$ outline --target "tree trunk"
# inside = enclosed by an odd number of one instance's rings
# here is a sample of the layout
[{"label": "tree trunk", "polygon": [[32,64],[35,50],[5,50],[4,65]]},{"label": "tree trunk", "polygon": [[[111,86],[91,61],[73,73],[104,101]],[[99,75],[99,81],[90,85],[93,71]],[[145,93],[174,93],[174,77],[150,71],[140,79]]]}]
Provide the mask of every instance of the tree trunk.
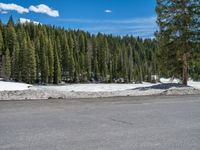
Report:
[{"label": "tree trunk", "polygon": [[188,66],[187,59],[187,55],[185,52],[182,57],[182,66],[183,64],[182,68],[183,66],[182,71],[182,81],[183,85],[187,86],[188,76]]}]

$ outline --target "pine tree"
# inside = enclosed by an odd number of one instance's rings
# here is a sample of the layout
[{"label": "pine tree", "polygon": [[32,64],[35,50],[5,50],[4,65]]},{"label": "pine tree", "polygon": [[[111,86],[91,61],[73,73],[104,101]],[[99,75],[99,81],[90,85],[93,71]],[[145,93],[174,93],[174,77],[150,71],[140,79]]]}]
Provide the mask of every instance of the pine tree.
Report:
[{"label": "pine tree", "polygon": [[92,79],[91,78],[91,73],[92,65],[91,67],[92,55],[92,42],[86,37],[85,36],[86,46],[85,57],[84,55],[85,59],[85,63],[84,61],[85,67],[84,68],[86,69],[87,79],[88,80]]},{"label": "pine tree", "polygon": [[72,81],[74,77],[75,67],[75,62],[74,61],[73,54],[71,51],[69,55],[68,61],[69,69],[68,67],[69,73],[70,83]]},{"label": "pine tree", "polygon": [[19,51],[19,45],[18,42],[15,48],[13,53],[12,68],[12,78],[17,81],[21,80],[20,79],[20,68],[18,67],[20,67],[19,63],[20,65],[20,60],[19,53],[20,49]]},{"label": "pine tree", "polygon": [[56,48],[59,60],[61,64],[62,67],[62,56],[61,47],[61,43],[59,37],[57,35],[56,40]]},{"label": "pine tree", "polygon": [[3,28],[3,24],[0,18],[0,29],[2,32]]},{"label": "pine tree", "polygon": [[0,63],[1,61],[3,49],[3,37],[1,29],[0,30]]},{"label": "pine tree", "polygon": [[58,53],[56,49],[56,46],[54,49],[54,84],[57,84],[61,82],[61,67],[59,59]]},{"label": "pine tree", "polygon": [[192,18],[190,29],[191,31],[191,36],[190,41],[192,42],[191,47],[192,45],[192,48],[190,56],[190,68],[189,73],[190,71],[190,76],[191,76],[193,80],[199,81],[200,79],[200,32],[199,28],[200,24],[199,15],[200,17],[200,12],[199,5],[200,7],[200,2],[195,0],[191,0],[191,4],[188,9],[193,17]]},{"label": "pine tree", "polygon": [[34,47],[33,47],[29,37],[26,35],[23,40],[22,46],[21,46],[19,55],[20,55],[21,66],[20,70],[21,68],[21,78],[23,82],[30,83],[35,83],[36,77],[36,62],[35,51]]},{"label": "pine tree", "polygon": [[128,82],[131,82],[133,79],[133,52],[131,51],[133,51],[131,46],[129,42],[128,49],[127,47],[128,51]]},{"label": "pine tree", "polygon": [[74,43],[74,47],[73,52],[74,55],[75,69],[73,82],[75,82],[75,83],[80,81],[81,70],[80,69],[80,57],[79,53],[80,55],[79,51],[80,53],[79,44],[77,38],[75,35],[76,34],[72,34],[73,39]]},{"label": "pine tree", "polygon": [[93,42],[92,46],[93,44],[92,50],[93,48],[92,57],[92,70],[94,79],[97,81],[99,80],[100,73],[99,72],[98,56],[97,52],[98,54],[97,42],[95,38],[93,38]]},{"label": "pine tree", "polygon": [[111,61],[112,59],[112,78],[116,80],[116,79],[120,78],[120,74],[119,76],[120,72],[120,66],[119,68],[120,64],[120,51],[119,44],[115,43],[113,48],[113,52],[111,56],[112,57]]},{"label": "pine tree", "polygon": [[8,21],[7,26],[11,26],[14,27],[14,23],[13,18],[11,15]]},{"label": "pine tree", "polygon": [[5,47],[9,49],[10,51],[11,57],[12,55],[12,54],[14,50],[14,49],[16,46],[17,42],[17,38],[14,26],[12,23],[12,22],[11,20],[9,24],[8,22],[8,26],[6,27],[5,38]]},{"label": "pine tree", "polygon": [[36,77],[36,60],[35,51],[34,47],[33,47],[29,37],[28,36],[27,43],[27,65],[26,63],[27,67],[27,72],[28,78],[27,83],[35,83]]},{"label": "pine tree", "polygon": [[69,33],[68,36],[68,43],[70,51],[71,53],[73,51],[74,47],[74,43],[71,33]]},{"label": "pine tree", "polygon": [[41,81],[43,84],[47,84],[48,83],[49,71],[49,67],[48,63],[49,65],[48,59],[45,53],[43,53],[42,56],[41,61],[42,59],[41,66]]},{"label": "pine tree", "polygon": [[134,53],[133,56],[134,56],[133,61],[134,59],[134,76],[135,82],[142,82],[144,77],[143,78],[142,68],[141,55],[139,53],[141,49],[140,50],[140,45],[138,41],[135,43]]},{"label": "pine tree", "polygon": [[123,45],[122,49],[124,49],[123,56],[123,78],[125,82],[128,82],[128,60],[129,62],[128,58],[128,54],[127,49],[125,45]]},{"label": "pine tree", "polygon": [[103,64],[104,68],[103,71],[103,75],[106,81],[106,83],[109,79],[107,75],[110,75],[108,73],[109,59],[109,49],[107,40],[105,37],[103,47],[103,58],[104,56],[103,62],[104,66]]},{"label": "pine tree", "polygon": [[9,80],[11,75],[11,65],[10,52],[8,48],[6,49],[5,60],[5,72],[4,70],[6,78],[8,80]]},{"label": "pine tree", "polygon": [[83,33],[81,32],[79,36],[78,43],[79,41],[79,57],[80,55],[79,60],[80,68],[81,76],[81,80],[83,81],[88,79],[84,79],[87,77],[86,73],[87,75],[86,69],[87,71],[86,60],[88,58],[85,58],[86,50],[86,43]]},{"label": "pine tree", "polygon": [[24,33],[20,34],[24,37],[20,37],[20,42],[21,40],[20,46],[20,50],[19,54],[20,60],[19,59],[20,63],[20,80],[24,81],[22,82],[26,82],[28,81],[27,62],[28,58],[27,53],[27,43],[26,34]]},{"label": "pine tree", "polygon": [[[188,57],[191,52],[191,45],[193,45],[193,43],[197,43],[199,41],[198,36],[195,35],[198,30],[199,19],[195,19],[199,14],[199,6],[200,2],[195,0],[157,0],[157,6],[156,10],[158,17],[157,21],[160,28],[160,30],[157,36],[161,46],[162,50],[167,52],[167,56],[172,55],[174,56],[168,57],[166,58],[170,59],[165,61],[166,65],[169,65],[173,63],[176,68],[175,68],[173,73],[180,75],[181,70],[179,69],[182,69],[182,83],[187,86],[188,74]],[[181,68],[179,64],[183,65],[181,66]],[[197,11],[192,11],[195,10]]]},{"label": "pine tree", "polygon": [[46,35],[41,34],[40,41],[40,53],[39,51],[40,55],[39,53],[40,64],[41,82],[45,84],[49,83],[48,82],[49,72],[49,64],[47,54],[48,44],[48,40]]},{"label": "pine tree", "polygon": [[108,72],[108,52],[109,54],[108,50],[109,51],[107,39],[103,37],[104,36],[100,34],[98,38],[99,41],[98,46],[99,46],[98,49],[98,58],[99,66],[99,70],[101,74],[102,79],[103,81],[107,81],[109,79],[107,78]]},{"label": "pine tree", "polygon": [[64,40],[62,41],[64,41],[62,51],[62,68],[63,76],[65,79],[66,80],[69,76],[69,65],[70,67],[69,62],[70,52],[68,44],[68,41],[66,36],[64,36]]},{"label": "pine tree", "polygon": [[73,48],[74,50],[74,45],[73,40],[71,34],[70,34],[68,39],[69,51],[68,63],[69,69],[68,67],[70,81],[71,83],[74,78],[75,66],[74,57]]},{"label": "pine tree", "polygon": [[35,48],[36,62],[36,83],[39,83],[41,79],[40,63],[40,40],[38,36],[35,40]]},{"label": "pine tree", "polygon": [[53,79],[54,69],[54,57],[52,43],[50,39],[49,41],[48,45],[49,43],[48,48],[48,58],[49,62],[48,60],[49,64],[48,63],[49,66],[49,80],[48,78],[49,83],[53,83]]}]

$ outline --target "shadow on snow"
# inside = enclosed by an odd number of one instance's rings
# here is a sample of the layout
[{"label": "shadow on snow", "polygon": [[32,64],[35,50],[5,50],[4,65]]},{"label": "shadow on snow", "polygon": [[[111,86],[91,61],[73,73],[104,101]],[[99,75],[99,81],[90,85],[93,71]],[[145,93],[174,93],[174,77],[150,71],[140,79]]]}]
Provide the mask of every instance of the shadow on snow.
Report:
[{"label": "shadow on snow", "polygon": [[160,83],[162,84],[155,85],[148,87],[142,87],[131,89],[134,90],[138,90],[145,91],[151,89],[166,90],[174,87],[175,88],[189,87],[191,86],[186,86],[182,84],[174,83]]}]

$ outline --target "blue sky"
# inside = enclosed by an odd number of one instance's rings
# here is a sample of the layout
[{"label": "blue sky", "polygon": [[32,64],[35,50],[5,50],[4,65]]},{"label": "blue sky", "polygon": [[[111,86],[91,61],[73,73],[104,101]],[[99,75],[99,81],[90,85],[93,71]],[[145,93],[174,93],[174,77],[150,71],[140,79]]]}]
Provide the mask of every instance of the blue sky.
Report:
[{"label": "blue sky", "polygon": [[0,19],[4,22],[6,22],[11,14],[16,21],[19,18],[24,18],[29,19],[40,22],[43,24],[48,24],[74,29],[80,29],[94,33],[100,32],[108,34],[121,35],[127,35],[140,36],[144,38],[148,38],[153,37],[154,32],[157,30],[156,22],[155,5],[155,0],[0,0]]}]

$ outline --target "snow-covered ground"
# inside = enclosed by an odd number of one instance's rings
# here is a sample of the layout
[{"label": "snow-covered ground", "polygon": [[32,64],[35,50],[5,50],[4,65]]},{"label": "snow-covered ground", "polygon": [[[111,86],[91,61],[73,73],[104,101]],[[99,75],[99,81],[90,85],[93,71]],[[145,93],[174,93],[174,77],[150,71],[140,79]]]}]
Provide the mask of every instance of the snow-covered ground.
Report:
[{"label": "snow-covered ground", "polygon": [[[47,86],[33,86],[29,84],[13,82],[10,82],[0,81],[0,91],[16,91],[32,89],[35,90],[47,90],[71,92],[109,92],[120,91],[136,89],[136,88],[149,87],[160,84],[160,83],[153,84],[151,83],[144,82],[140,84],[98,84],[68,84],[60,86],[55,85]],[[166,83],[164,84],[171,83],[179,83],[179,81],[178,79],[174,79],[173,81],[170,79],[161,78],[161,83]],[[200,82],[196,82],[191,80],[189,81],[188,82],[188,86],[194,87],[195,88],[200,89]]]},{"label": "snow-covered ground", "polygon": [[0,91],[17,91],[30,89],[28,88],[32,86],[33,85],[23,83],[11,82],[0,81]]},{"label": "snow-covered ground", "polygon": [[[29,84],[14,82],[12,82],[0,81],[0,91],[16,91],[32,89],[37,90],[52,90],[70,92],[109,92],[120,91],[136,89],[136,88],[149,87],[160,84],[160,83],[153,84],[151,83],[144,82],[140,84],[112,84],[114,83],[110,84],[68,84],[60,86],[55,85],[47,86],[33,86]],[[200,89],[200,82],[196,82],[191,80],[189,81],[188,82],[188,86],[194,87],[195,88]],[[177,79],[173,79],[175,80],[161,78],[161,83],[179,83],[179,80]]]},{"label": "snow-covered ground", "polygon": [[39,89],[59,91],[74,92],[111,92],[118,91],[131,90],[137,88],[146,87],[150,87],[157,84],[153,84],[144,82],[145,83],[139,84],[68,84],[61,86],[36,86],[31,89]]},{"label": "snow-covered ground", "polygon": [[53,85],[49,86],[45,86],[31,85],[22,83],[8,82],[0,81],[0,100],[9,100],[38,99],[50,99],[54,98],[57,99],[84,98],[106,97],[121,96],[131,96],[154,95],[181,95],[196,94],[200,94],[200,82],[195,82],[191,80],[187,84],[191,87],[185,87],[179,84],[176,84],[180,81],[177,79],[173,80],[161,78],[161,83],[151,84],[152,83],[133,84],[68,84],[60,86]]}]

